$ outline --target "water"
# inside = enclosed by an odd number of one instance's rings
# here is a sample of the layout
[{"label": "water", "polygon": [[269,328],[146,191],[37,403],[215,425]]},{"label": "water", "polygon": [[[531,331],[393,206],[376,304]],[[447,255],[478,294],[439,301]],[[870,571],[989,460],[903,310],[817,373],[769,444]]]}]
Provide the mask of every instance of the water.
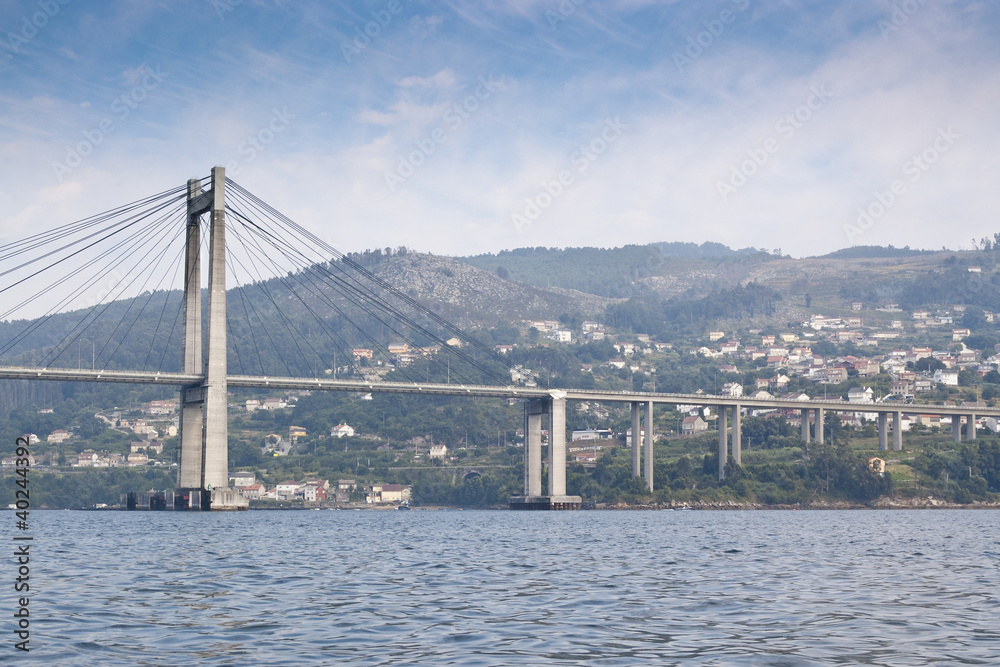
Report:
[{"label": "water", "polygon": [[[987,511],[655,512],[304,511],[197,514],[62,511],[33,513],[31,661],[62,665],[776,665],[1000,665],[1000,513]],[[0,662],[14,655],[10,634]],[[2,598],[13,611],[12,591]]]}]

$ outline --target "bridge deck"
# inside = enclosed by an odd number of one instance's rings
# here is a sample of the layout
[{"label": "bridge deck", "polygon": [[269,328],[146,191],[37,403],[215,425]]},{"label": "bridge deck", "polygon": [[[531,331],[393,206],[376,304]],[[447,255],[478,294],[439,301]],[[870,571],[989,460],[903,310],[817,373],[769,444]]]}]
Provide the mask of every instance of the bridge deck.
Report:
[{"label": "bridge deck", "polygon": [[[704,394],[656,393],[624,391],[614,392],[595,390],[526,388],[528,387],[396,382],[375,382],[333,379],[228,375],[227,386],[293,390],[307,390],[488,397],[521,399],[550,397],[603,402],[649,402],[672,405],[737,406],[753,409],[812,409],[821,408],[843,412],[894,413],[941,415],[966,415],[970,413],[1000,418],[1000,408],[890,402],[861,404],[819,399],[809,401],[720,396]],[[190,374],[103,370],[0,367],[0,379],[129,383],[175,386],[197,385],[204,381],[203,376]]]}]

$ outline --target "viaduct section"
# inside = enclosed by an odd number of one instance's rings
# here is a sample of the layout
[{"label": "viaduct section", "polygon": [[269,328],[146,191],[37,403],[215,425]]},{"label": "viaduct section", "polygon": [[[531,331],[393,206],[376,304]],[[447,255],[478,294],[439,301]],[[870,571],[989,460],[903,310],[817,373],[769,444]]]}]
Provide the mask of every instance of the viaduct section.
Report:
[{"label": "viaduct section", "polygon": [[[566,495],[566,400],[629,403],[631,411],[631,448],[633,476],[642,477],[653,491],[653,404],[710,407],[718,411],[719,457],[719,477],[724,480],[726,463],[731,455],[736,464],[741,464],[741,423],[743,411],[775,409],[798,412],[802,422],[802,440],[824,442],[823,423],[827,411],[876,413],[880,449],[889,450],[889,425],[892,421],[892,450],[902,450],[902,415],[907,414],[951,416],[953,440],[975,440],[978,418],[989,417],[1000,420],[1000,408],[975,408],[946,405],[882,403],[854,404],[840,401],[734,398],[701,394],[678,394],[581,390],[549,390],[536,388],[401,382],[374,382],[330,379],[228,375],[222,378],[221,387],[248,387],[266,389],[441,395],[524,400],[525,456],[524,495],[513,498],[511,506],[520,509],[557,509],[578,506],[580,498]],[[194,426],[182,421],[182,458],[177,490],[192,489],[207,497],[212,509],[239,509],[239,504],[228,501],[225,400],[216,413],[207,405],[209,372],[162,373],[125,371],[0,367],[0,379],[134,383],[181,387]],[[548,478],[543,480],[543,424],[549,429]],[[197,426],[197,417],[222,421],[212,429]],[[966,424],[965,439],[961,428],[963,417]],[[184,441],[184,432],[195,434]]]}]

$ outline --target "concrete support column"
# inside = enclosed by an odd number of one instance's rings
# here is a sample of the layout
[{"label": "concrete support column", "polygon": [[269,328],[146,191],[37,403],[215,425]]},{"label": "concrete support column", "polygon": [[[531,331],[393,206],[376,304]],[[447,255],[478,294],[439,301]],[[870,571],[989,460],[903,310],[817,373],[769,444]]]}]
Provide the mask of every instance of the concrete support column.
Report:
[{"label": "concrete support column", "polygon": [[887,413],[879,412],[878,415],[878,428],[879,450],[888,450],[887,423]]},{"label": "concrete support column", "polygon": [[564,398],[553,397],[549,402],[549,486],[548,493],[552,496],[566,496],[566,402]]},{"label": "concrete support column", "polygon": [[531,463],[530,462],[530,456],[529,435],[530,431],[529,420],[529,409],[530,401],[523,402],[523,421],[522,425],[523,437],[523,450],[522,454],[523,466],[523,495],[529,496]]},{"label": "concrete support column", "polygon": [[977,435],[976,417],[974,413],[968,416],[968,426],[967,430],[968,436],[968,440],[972,441],[976,439]]},{"label": "concrete support column", "polygon": [[811,441],[809,421],[810,419],[810,409],[800,409],[800,416],[801,422],[800,427],[801,439],[807,444]]},{"label": "concrete support column", "polygon": [[728,458],[727,435],[727,406],[718,406],[718,417],[719,443],[719,480],[725,480],[725,467]]},{"label": "concrete support column", "polygon": [[737,465],[742,465],[741,452],[741,409],[739,405],[733,407],[732,448],[734,460]]},{"label": "concrete support column", "polygon": [[532,399],[525,404],[525,416],[526,428],[525,435],[527,463],[527,487],[524,492],[526,496],[542,496],[542,417],[547,408],[545,399]]},{"label": "concrete support column", "polygon": [[631,445],[632,467],[632,478],[640,476],[640,410],[641,404],[638,402],[630,402],[631,416]]},{"label": "concrete support column", "polygon": [[[188,206],[186,228],[183,314],[184,318],[184,336],[182,344],[183,371],[187,374],[202,374],[203,368],[201,305],[200,232],[200,203],[198,198],[202,193],[200,181],[192,178],[188,183]],[[182,389],[180,404],[180,439],[177,486],[182,489],[195,489],[202,487],[203,431],[201,402],[188,401],[186,389]]]},{"label": "concrete support column", "polygon": [[893,413],[893,450],[898,451],[902,451],[902,412],[897,411]]},{"label": "concrete support column", "polygon": [[225,190],[225,168],[215,166],[212,170],[212,192],[209,275],[209,294],[208,352],[205,369],[204,442],[203,453],[203,489],[228,488],[228,422],[226,302]]},{"label": "concrete support column", "polygon": [[962,442],[961,429],[961,415],[952,415],[952,437],[954,442]]},{"label": "concrete support column", "polygon": [[644,469],[646,482],[649,492],[654,490],[653,481],[653,401],[647,402],[644,423]]},{"label": "concrete support column", "polygon": [[825,412],[824,408],[818,408],[815,410],[816,422],[816,441],[820,444],[824,444],[825,440],[824,427],[824,421]]}]

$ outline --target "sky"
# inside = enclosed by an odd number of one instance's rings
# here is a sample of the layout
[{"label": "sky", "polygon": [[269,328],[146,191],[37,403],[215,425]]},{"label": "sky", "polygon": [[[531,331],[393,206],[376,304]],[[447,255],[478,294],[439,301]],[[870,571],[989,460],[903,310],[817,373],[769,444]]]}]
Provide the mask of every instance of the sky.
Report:
[{"label": "sky", "polygon": [[970,248],[973,240],[1000,231],[997,215],[1000,174],[1000,3],[980,1],[802,2],[759,0],[684,2],[633,0],[375,0],[368,2],[253,0],[148,1],[7,0],[0,12],[0,244],[167,190],[224,165],[228,176],[345,253],[388,245],[453,256],[520,247],[608,247],[664,241],[715,242],[810,257],[853,245]]}]

